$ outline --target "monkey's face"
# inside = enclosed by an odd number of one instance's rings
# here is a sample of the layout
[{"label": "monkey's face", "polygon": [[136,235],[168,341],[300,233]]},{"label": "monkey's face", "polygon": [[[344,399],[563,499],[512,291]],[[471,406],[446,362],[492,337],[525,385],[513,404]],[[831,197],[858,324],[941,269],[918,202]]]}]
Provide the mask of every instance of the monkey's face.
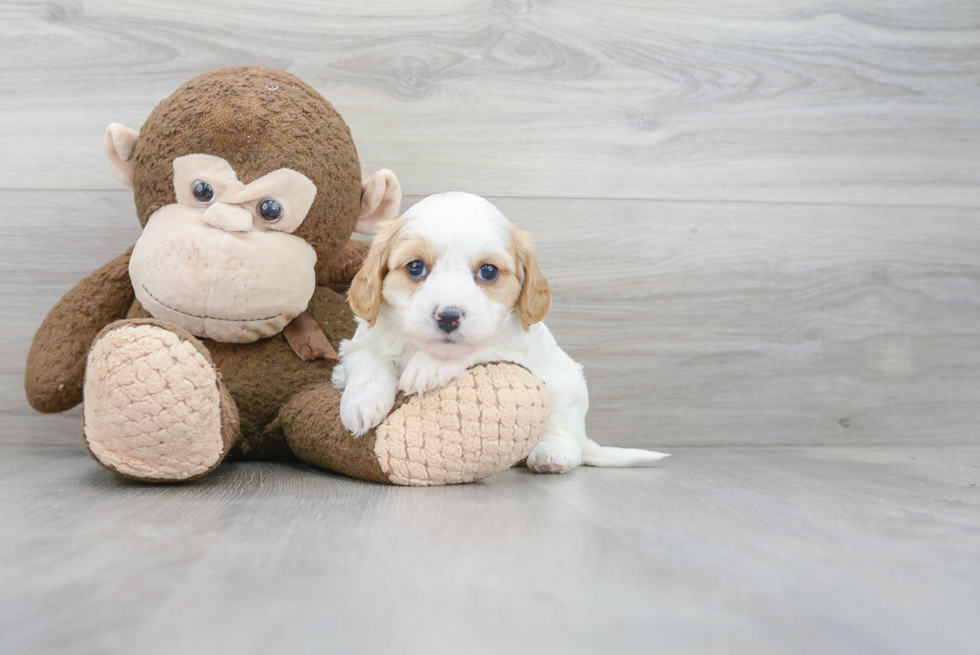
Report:
[{"label": "monkey's face", "polygon": [[212,70],[188,81],[156,106],[138,132],[115,122],[108,127],[103,144],[112,171],[118,180],[133,190],[138,218],[145,229],[131,256],[130,274],[137,299],[153,317],[177,324],[193,334],[218,341],[244,343],[278,334],[291,320],[306,310],[317,284],[331,284],[334,268],[354,229],[369,234],[377,222],[396,217],[402,193],[393,172],[382,170],[362,182],[360,164],[350,131],[335,108],[313,88],[286,72],[255,65]]},{"label": "monkey's face", "polygon": [[315,184],[301,173],[285,168],[271,172],[247,184],[240,183],[232,166],[222,158],[203,154],[192,154],[173,159],[174,185],[177,202],[154,211],[135,247],[130,262],[130,274],[137,299],[155,317],[177,324],[193,334],[224,342],[245,343],[276,334],[307,308],[316,286],[316,250],[302,238],[292,234],[303,222],[318,192]]}]

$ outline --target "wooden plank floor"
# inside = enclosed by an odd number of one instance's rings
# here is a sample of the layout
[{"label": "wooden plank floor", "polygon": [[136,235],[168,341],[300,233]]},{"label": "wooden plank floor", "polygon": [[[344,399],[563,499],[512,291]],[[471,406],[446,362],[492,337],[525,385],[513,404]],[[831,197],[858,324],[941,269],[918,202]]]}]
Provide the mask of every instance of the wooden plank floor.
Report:
[{"label": "wooden plank floor", "polygon": [[266,464],[227,465],[202,482],[174,487],[148,486],[122,480],[100,468],[78,449],[3,448],[0,460],[0,653],[269,653],[656,653],[975,653],[980,634],[975,601],[980,578],[980,447],[846,447],[801,448],[682,448],[658,468],[627,470],[581,469],[558,479],[514,469],[478,484],[430,489],[393,488],[356,482],[305,468]]},{"label": "wooden plank floor", "polygon": [[[499,652],[972,653],[980,641],[974,602],[980,587],[980,155],[980,6],[972,0],[725,2],[469,0],[135,2],[0,0],[0,584],[0,653],[243,652]],[[557,480],[514,469],[478,485],[428,490],[386,489],[295,466],[231,464],[192,486],[146,487],[115,479],[86,456],[79,441],[79,411],[41,417],[27,406],[22,389],[26,349],[45,312],[78,280],[132,244],[139,234],[131,198],[111,177],[100,150],[103,131],[114,120],[137,128],[157,102],[199,71],[256,62],[293,71],[331,99],[352,127],[366,175],[384,166],[396,170],[410,204],[427,194],[459,188],[488,196],[534,237],[556,301],[547,321],[566,350],[585,365],[593,400],[588,429],[602,443],[662,448],[676,455],[651,470],[580,470]]]}]

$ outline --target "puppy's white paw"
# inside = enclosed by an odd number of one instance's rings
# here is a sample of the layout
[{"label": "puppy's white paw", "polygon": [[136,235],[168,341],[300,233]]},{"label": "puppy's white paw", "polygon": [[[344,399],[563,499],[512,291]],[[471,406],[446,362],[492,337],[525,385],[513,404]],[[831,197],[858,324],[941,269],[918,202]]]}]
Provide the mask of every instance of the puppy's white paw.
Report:
[{"label": "puppy's white paw", "polygon": [[528,468],[537,473],[552,474],[565,474],[580,465],[582,456],[580,446],[573,442],[565,439],[550,439],[546,437],[529,454],[526,461]]},{"label": "puppy's white paw", "polygon": [[415,354],[407,364],[399,381],[399,389],[407,394],[419,394],[444,387],[450,382],[463,376],[466,370],[463,364],[456,362],[436,359],[423,352]]},{"label": "puppy's white paw", "polygon": [[343,425],[354,434],[355,438],[359,437],[382,422],[387,416],[394,404],[396,392],[396,383],[394,378],[381,377],[360,385],[354,386],[348,384],[341,397],[340,414]]}]

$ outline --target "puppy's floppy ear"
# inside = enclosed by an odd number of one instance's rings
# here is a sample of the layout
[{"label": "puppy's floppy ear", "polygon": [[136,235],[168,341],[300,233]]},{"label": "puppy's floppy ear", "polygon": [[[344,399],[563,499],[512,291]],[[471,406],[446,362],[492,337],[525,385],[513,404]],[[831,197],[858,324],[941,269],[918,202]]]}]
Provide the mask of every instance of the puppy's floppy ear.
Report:
[{"label": "puppy's floppy ear", "polygon": [[517,263],[523,274],[522,286],[518,299],[518,306],[520,310],[523,328],[528,331],[531,325],[542,320],[551,307],[551,299],[549,285],[540,268],[528,234],[516,228],[512,228],[512,237],[516,253]]},{"label": "puppy's floppy ear", "polygon": [[355,315],[368,322],[370,327],[375,326],[382,299],[382,288],[384,279],[388,272],[388,260],[393,244],[397,239],[404,221],[399,219],[382,223],[363,265],[353,279],[348,292],[348,301]]}]

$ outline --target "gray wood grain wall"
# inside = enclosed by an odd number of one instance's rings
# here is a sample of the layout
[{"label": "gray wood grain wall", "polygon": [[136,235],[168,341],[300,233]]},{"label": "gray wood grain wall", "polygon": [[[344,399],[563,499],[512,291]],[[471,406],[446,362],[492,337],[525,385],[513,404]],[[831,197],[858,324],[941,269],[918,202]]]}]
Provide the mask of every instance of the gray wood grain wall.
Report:
[{"label": "gray wood grain wall", "polygon": [[410,203],[429,193],[458,189],[486,195],[533,234],[554,290],[554,308],[547,321],[570,354],[585,363],[593,398],[591,436],[622,445],[977,443],[980,408],[980,5],[970,0],[730,2],[313,2],[42,2],[0,1],[0,442],[27,444],[78,444],[78,412],[41,418],[22,399],[23,363],[33,332],[51,305],[80,278],[131,244],[138,234],[131,198],[112,178],[101,154],[101,135],[110,121],[138,127],[156,103],[193,74],[224,65],[260,63],[293,71],[331,99],[351,125],[366,174],[384,166],[397,171]]}]

